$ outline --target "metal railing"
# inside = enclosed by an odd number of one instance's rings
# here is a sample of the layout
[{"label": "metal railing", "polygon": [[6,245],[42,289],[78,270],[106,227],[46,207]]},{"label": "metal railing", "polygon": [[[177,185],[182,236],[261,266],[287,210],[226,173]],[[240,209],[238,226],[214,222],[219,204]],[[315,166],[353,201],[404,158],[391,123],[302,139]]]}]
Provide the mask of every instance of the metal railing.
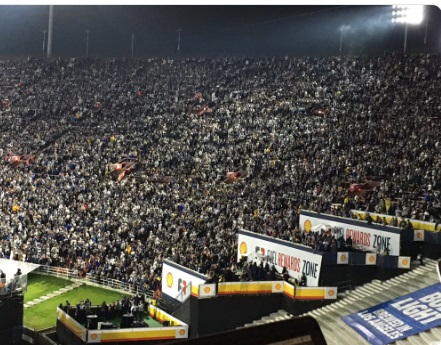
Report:
[{"label": "metal railing", "polygon": [[192,292],[192,284],[190,281],[186,288],[181,290],[175,298],[178,301],[182,303],[184,302],[191,296]]},{"label": "metal railing", "polygon": [[0,278],[0,296],[11,295],[15,294],[16,293],[22,293],[26,292],[27,288],[27,276],[25,275],[18,275],[20,276],[15,276],[12,278],[8,280],[5,278]]},{"label": "metal railing", "polygon": [[50,266],[42,265],[37,270],[37,272],[70,280],[77,282],[81,282],[89,285],[93,285],[110,289],[114,290],[118,290],[126,293],[133,294],[145,294],[148,298],[153,298],[153,291],[143,288],[139,286],[135,283],[129,283],[120,281],[115,279],[107,278],[97,278],[87,273],[85,277],[81,276],[77,270],[72,270],[67,268],[61,267]]}]

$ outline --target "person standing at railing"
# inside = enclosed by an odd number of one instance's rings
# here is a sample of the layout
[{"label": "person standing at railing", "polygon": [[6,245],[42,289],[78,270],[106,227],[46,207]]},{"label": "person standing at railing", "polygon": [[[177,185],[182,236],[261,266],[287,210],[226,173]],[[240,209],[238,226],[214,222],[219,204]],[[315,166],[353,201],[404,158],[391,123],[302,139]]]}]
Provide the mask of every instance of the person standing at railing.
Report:
[{"label": "person standing at railing", "polygon": [[117,300],[115,304],[115,310],[117,317],[121,317],[122,315],[122,306],[120,300]]},{"label": "person standing at railing", "polygon": [[141,321],[143,321],[144,313],[144,304],[141,300],[138,305],[138,312],[137,319]]},{"label": "person standing at railing", "polygon": [[18,268],[16,274],[15,272],[14,279],[13,290],[19,289],[21,286],[21,279],[22,273],[20,268]]},{"label": "person standing at railing", "polygon": [[0,294],[2,294],[6,293],[6,275],[1,269],[0,271]]}]

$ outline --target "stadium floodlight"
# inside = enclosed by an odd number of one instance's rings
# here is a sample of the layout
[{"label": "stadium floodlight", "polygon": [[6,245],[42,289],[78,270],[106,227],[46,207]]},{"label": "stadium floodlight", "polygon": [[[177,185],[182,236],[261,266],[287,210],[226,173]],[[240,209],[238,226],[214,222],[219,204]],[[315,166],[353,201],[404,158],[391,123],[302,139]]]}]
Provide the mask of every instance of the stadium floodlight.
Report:
[{"label": "stadium floodlight", "polygon": [[392,14],[392,23],[405,23],[404,44],[404,53],[406,53],[407,43],[407,35],[408,25],[418,25],[423,21],[424,17],[424,5],[404,5],[406,6],[398,5],[393,5],[392,8],[393,9]]},{"label": "stadium floodlight", "polygon": [[85,31],[86,35],[86,58],[90,57],[89,56],[89,38],[90,30],[88,29]]},{"label": "stadium floodlight", "polygon": [[341,25],[338,29],[338,30],[340,33],[340,38],[339,53],[341,56],[343,44],[343,39],[344,35],[351,30],[351,26],[349,25]]},{"label": "stadium floodlight", "polygon": [[55,6],[51,5],[49,7],[49,16],[48,31],[48,35],[47,54],[47,58],[50,58],[52,55],[52,50],[53,30],[53,21],[54,11],[54,7]]}]

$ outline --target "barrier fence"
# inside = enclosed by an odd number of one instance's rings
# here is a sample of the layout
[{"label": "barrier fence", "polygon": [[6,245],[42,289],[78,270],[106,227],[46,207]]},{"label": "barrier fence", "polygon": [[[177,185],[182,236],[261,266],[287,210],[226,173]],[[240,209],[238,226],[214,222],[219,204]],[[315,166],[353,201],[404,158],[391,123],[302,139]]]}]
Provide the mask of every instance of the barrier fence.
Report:
[{"label": "barrier fence", "polygon": [[85,343],[128,342],[132,341],[153,340],[170,340],[184,338],[188,338],[188,325],[150,304],[148,313],[161,321],[161,322],[168,321],[170,326],[164,327],[135,328],[96,330],[98,329],[88,329],[79,323],[60,308],[57,309],[57,320],[75,336]]},{"label": "barrier fence", "polygon": [[295,286],[283,281],[264,281],[260,282],[233,282],[214,284],[205,284],[199,285],[199,293],[198,298],[211,298],[219,296],[234,295],[267,294],[282,293],[293,299],[300,300],[318,300],[337,299],[337,287],[309,287]]},{"label": "barrier fence", "polygon": [[[438,223],[436,223],[420,220],[408,218],[404,218],[406,221],[411,222],[414,229],[430,231],[441,231],[441,225]],[[369,214],[375,223],[377,221],[377,217],[381,217],[381,218],[386,220],[389,225],[394,217],[401,221],[402,217],[397,217],[391,215],[374,213],[369,212]],[[351,210],[351,214],[361,220],[366,220],[366,212],[357,210]],[[398,226],[394,228],[399,228]]]},{"label": "barrier fence", "polygon": [[54,276],[78,282],[82,282],[90,285],[94,285],[115,290],[119,290],[131,294],[145,294],[148,298],[153,298],[153,291],[140,287],[133,283],[129,283],[120,281],[115,279],[107,278],[102,278],[98,279],[90,274],[86,274],[85,278],[79,274],[77,270],[72,270],[67,268],[50,266],[45,266],[41,265],[36,271],[37,272]]}]

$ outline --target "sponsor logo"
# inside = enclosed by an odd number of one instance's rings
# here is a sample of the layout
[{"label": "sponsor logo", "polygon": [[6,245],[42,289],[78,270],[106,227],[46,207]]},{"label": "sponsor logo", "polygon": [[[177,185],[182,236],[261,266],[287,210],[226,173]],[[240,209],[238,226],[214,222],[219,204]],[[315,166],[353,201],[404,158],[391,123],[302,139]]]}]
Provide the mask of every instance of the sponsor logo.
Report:
[{"label": "sponsor logo", "polygon": [[346,255],[341,255],[340,258],[341,261],[346,261],[347,259]]},{"label": "sponsor logo", "polygon": [[406,266],[410,263],[409,262],[407,259],[403,259],[402,261],[402,265],[405,266]]},{"label": "sponsor logo", "polygon": [[185,332],[186,333],[184,329],[180,329],[179,331],[179,335],[183,336],[184,334],[185,336]]},{"label": "sponsor logo", "polygon": [[373,263],[375,261],[375,257],[373,256],[369,256],[369,260],[368,258],[369,262]]},{"label": "sponsor logo", "polygon": [[95,333],[92,333],[91,336],[91,340],[96,340],[98,337],[99,336]]},{"label": "sponsor logo", "polygon": [[206,287],[205,286],[204,291],[206,294],[210,293],[211,289],[210,287]]},{"label": "sponsor logo", "polygon": [[168,287],[171,288],[173,284],[173,275],[169,272],[166,277],[166,282]]},{"label": "sponsor logo", "polygon": [[277,290],[281,290],[282,287],[281,284],[276,284],[275,289]]},{"label": "sponsor logo", "polygon": [[304,223],[304,229],[306,232],[310,232],[312,228],[312,225],[310,220],[306,220]]},{"label": "sponsor logo", "polygon": [[417,237],[418,239],[422,239],[423,237],[423,233],[421,232],[417,232]]},{"label": "sponsor logo", "polygon": [[240,252],[242,255],[247,253],[247,244],[244,242],[243,241],[240,245]]},{"label": "sponsor logo", "polygon": [[178,280],[178,291],[181,291],[182,290],[185,295],[187,292],[188,283],[184,280],[180,278]]},{"label": "sponsor logo", "polygon": [[328,290],[328,296],[333,297],[335,295],[335,291],[333,290]]}]

